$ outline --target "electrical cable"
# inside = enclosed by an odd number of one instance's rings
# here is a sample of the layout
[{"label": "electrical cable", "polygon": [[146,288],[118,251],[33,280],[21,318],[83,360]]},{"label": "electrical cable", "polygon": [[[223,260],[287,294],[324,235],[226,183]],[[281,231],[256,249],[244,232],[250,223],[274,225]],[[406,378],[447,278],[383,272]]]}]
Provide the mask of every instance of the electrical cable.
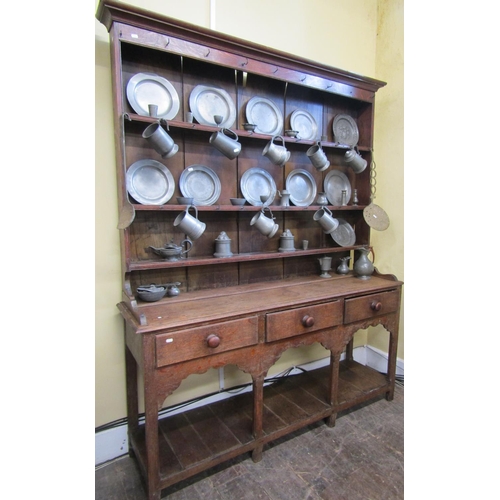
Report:
[{"label": "electrical cable", "polygon": [[[253,385],[251,382],[246,384],[243,384],[224,390],[207,394],[163,409],[159,411],[158,416],[163,416],[208,398],[223,393],[236,394]],[[275,384],[283,381],[291,375],[290,374],[295,368],[303,372],[307,372],[308,371],[298,366],[294,366],[272,377],[267,378],[265,381],[265,385]],[[127,416],[114,421],[107,423],[95,428],[95,433],[115,428],[127,424]],[[144,418],[145,414],[140,412],[139,419]]]},{"label": "electrical cable", "polygon": [[[220,391],[204,395],[163,409],[159,411],[158,416],[163,416],[185,407],[199,402],[210,397],[212,397],[222,393],[237,394],[241,392],[252,385],[252,383],[247,383],[236,386]],[[293,366],[278,374],[265,380],[265,385],[270,385],[285,381],[288,377],[293,376],[291,373],[294,369],[307,373],[308,371],[298,366]],[[127,417],[126,417],[110,422],[95,428],[95,433],[101,432],[127,424]],[[404,375],[396,375],[395,381],[399,386],[404,386]],[[145,414],[140,412],[139,418],[144,418]],[[382,375],[388,375],[385,373],[380,372]]]}]

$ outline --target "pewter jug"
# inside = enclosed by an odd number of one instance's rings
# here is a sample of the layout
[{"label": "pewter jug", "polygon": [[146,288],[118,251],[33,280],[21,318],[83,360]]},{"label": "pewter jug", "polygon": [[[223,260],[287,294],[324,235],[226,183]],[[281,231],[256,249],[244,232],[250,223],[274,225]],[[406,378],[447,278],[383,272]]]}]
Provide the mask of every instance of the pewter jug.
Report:
[{"label": "pewter jug", "polygon": [[[255,226],[261,233],[271,239],[275,234],[279,227],[274,221],[275,219],[269,207],[264,207],[261,211],[254,215],[250,222],[250,226]],[[267,209],[270,213],[270,217],[268,217],[264,214]]]},{"label": "pewter jug", "polygon": [[[279,166],[283,166],[290,158],[290,152],[286,149],[285,144],[284,138],[279,135],[274,135],[264,149],[261,155],[268,157],[272,163]],[[282,140],[282,146],[275,144],[275,140]]]},{"label": "pewter jug", "polygon": [[341,263],[340,264],[337,268],[336,272],[339,274],[348,274],[349,272],[348,261],[349,263],[350,257],[344,257],[340,259]]},{"label": "pewter jug", "polygon": [[234,131],[230,129],[223,128],[219,131],[216,131],[210,136],[209,141],[214,147],[228,158],[233,159],[237,157],[240,154],[242,146],[238,141],[238,135]]},{"label": "pewter jug", "polygon": [[370,251],[373,255],[373,251],[371,247],[359,248],[360,255],[354,264],[353,269],[355,273],[359,279],[366,280],[370,279],[374,271],[374,266],[372,262],[368,258]]}]

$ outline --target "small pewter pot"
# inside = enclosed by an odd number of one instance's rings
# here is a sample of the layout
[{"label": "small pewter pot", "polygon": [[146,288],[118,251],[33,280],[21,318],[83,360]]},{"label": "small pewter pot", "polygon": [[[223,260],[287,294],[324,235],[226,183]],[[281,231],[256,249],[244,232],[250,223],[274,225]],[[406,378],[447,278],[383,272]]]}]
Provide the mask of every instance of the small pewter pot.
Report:
[{"label": "small pewter pot", "polygon": [[223,230],[215,240],[215,250],[214,257],[231,257],[233,254],[230,247],[231,244],[231,240]]},{"label": "small pewter pot", "polygon": [[315,204],[320,206],[324,206],[328,205],[328,200],[326,195],[325,192],[318,192],[317,198],[316,199]]},{"label": "small pewter pot", "polygon": [[171,283],[167,284],[167,290],[166,295],[169,297],[174,297],[179,295],[180,293],[180,291],[178,287],[181,283],[179,282],[173,282],[175,283]]},{"label": "small pewter pot", "polygon": [[291,252],[295,251],[294,242],[294,237],[290,230],[289,229],[285,229],[283,233],[280,237],[280,246],[278,250],[280,252]]}]

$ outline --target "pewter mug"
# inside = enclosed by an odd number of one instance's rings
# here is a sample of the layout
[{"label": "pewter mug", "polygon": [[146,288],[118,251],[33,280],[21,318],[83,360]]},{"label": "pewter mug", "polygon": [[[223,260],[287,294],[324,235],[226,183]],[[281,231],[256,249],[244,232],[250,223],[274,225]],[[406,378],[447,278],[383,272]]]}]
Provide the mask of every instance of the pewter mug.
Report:
[{"label": "pewter mug", "polygon": [[[237,157],[241,151],[241,145],[238,141],[238,136],[235,132],[230,129],[222,128],[221,130],[213,133],[210,137],[209,142],[218,150],[228,158],[233,159]],[[234,137],[230,137],[231,134]]]},{"label": "pewter mug", "polygon": [[317,144],[312,146],[308,149],[306,153],[308,157],[313,165],[318,171],[322,171],[326,169],[331,165],[327,158],[321,146],[320,142],[317,142]]},{"label": "pewter mug", "polygon": [[339,222],[337,219],[333,218],[332,213],[326,206],[316,211],[313,217],[314,221],[318,222],[322,226],[323,230],[326,234],[330,234],[339,226]]},{"label": "pewter mug", "polygon": [[[274,218],[271,211],[268,207],[264,207],[260,212],[253,216],[250,223],[251,226],[255,226],[261,233],[271,239],[275,234],[279,227],[274,221]],[[270,218],[265,215],[265,210],[269,210],[271,216]]]},{"label": "pewter mug", "polygon": [[345,163],[352,168],[355,173],[360,173],[364,171],[367,165],[367,161],[361,157],[361,155],[352,149],[346,152],[344,156]]},{"label": "pewter mug", "polygon": [[[178,215],[174,221],[173,225],[177,227],[185,233],[189,237],[193,240],[197,239],[202,235],[206,228],[206,224],[198,220],[198,211],[196,206],[190,205],[186,207],[185,211]],[[188,213],[190,208],[194,209],[196,217],[194,217]]]},{"label": "pewter mug", "polygon": [[[179,148],[172,138],[161,125],[160,122],[155,122],[147,127],[143,132],[142,137],[150,142],[154,149],[164,158],[169,158],[176,154]],[[168,122],[167,127],[168,129]]]},{"label": "pewter mug", "polygon": [[[262,155],[268,157],[272,163],[279,166],[283,166],[290,157],[290,153],[283,144],[285,144],[284,137],[277,135],[272,137],[272,138],[263,150]],[[282,145],[278,145],[273,142],[277,139],[281,139]]]}]

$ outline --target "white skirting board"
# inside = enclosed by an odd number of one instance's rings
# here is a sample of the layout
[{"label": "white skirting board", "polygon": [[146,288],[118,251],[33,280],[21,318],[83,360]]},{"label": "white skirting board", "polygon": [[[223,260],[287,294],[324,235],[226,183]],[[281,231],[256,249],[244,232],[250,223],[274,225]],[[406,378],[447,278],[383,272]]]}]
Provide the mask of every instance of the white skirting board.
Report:
[{"label": "white skirting board", "polygon": [[[110,429],[95,433],[95,465],[98,466],[128,453],[128,446],[127,425],[123,424]],[[353,356],[356,361],[383,373],[387,370],[387,353],[370,346],[360,346],[353,349]],[[222,392],[217,394],[196,402],[191,405],[169,412],[168,416],[229,398],[235,395],[227,392]],[[323,359],[302,365],[301,368],[309,371],[329,365],[330,358],[328,357]],[[400,376],[404,375],[404,360],[397,359],[396,366],[396,375]],[[294,368],[290,374],[294,375],[302,373],[301,370]],[[237,392],[240,394],[251,390],[251,385],[247,389]]]}]

